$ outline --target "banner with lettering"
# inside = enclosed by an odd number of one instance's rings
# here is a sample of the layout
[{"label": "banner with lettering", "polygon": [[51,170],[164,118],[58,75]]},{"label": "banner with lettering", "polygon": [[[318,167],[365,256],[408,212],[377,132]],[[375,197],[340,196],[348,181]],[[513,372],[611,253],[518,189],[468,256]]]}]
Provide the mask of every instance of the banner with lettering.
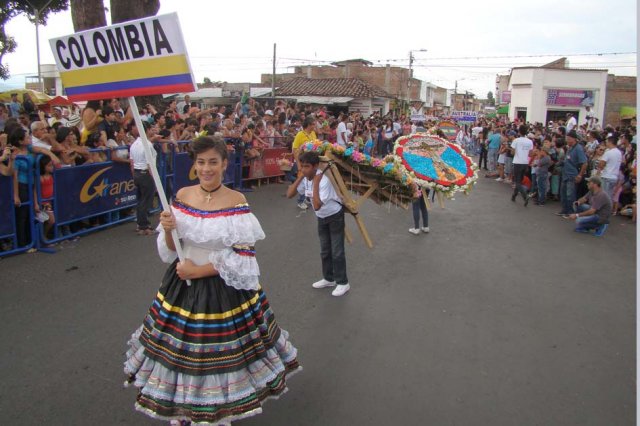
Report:
[{"label": "banner with lettering", "polygon": [[133,206],[136,204],[136,190],[129,165],[122,163],[107,163],[58,169],[54,170],[55,205],[57,214],[56,221],[62,223],[116,209]]},{"label": "banner with lettering", "polygon": [[277,161],[283,154],[290,152],[287,148],[272,148],[270,149],[265,149],[262,154],[261,158],[250,161],[250,169],[249,178],[253,179],[265,177],[270,177],[283,176],[284,172],[280,168]]},{"label": "banner with lettering", "polygon": [[74,101],[91,100],[118,97],[136,96],[195,91],[196,86],[179,23],[177,13],[171,13],[89,30],[49,40],[68,99]]},{"label": "banner with lettering", "polygon": [[594,106],[594,91],[590,90],[557,89],[547,89],[547,105],[577,106]]}]

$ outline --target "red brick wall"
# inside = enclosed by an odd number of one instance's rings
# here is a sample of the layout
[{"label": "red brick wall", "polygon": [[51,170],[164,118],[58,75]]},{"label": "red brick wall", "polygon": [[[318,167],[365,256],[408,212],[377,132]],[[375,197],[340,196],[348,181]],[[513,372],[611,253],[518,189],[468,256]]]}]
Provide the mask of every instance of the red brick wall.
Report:
[{"label": "red brick wall", "polygon": [[620,108],[623,106],[636,106],[637,98],[637,77],[617,76],[608,74],[605,102],[605,110],[603,127],[608,124],[615,126],[621,125]]},{"label": "red brick wall", "polygon": [[[311,78],[319,79],[324,78],[359,78],[371,85],[376,86],[388,92],[390,95],[405,98],[407,90],[407,80],[409,69],[398,67],[389,67],[390,78],[389,79],[389,87],[385,87],[387,67],[383,66],[374,67],[364,66],[357,64],[349,64],[346,66],[337,67],[333,66],[311,66]],[[286,81],[292,78],[307,77],[307,67],[294,67],[294,73],[286,74],[276,74],[276,81]],[[412,98],[417,99],[419,95],[420,87],[420,81],[415,78],[412,82]],[[271,84],[271,74],[262,74],[261,81],[264,84]]]}]

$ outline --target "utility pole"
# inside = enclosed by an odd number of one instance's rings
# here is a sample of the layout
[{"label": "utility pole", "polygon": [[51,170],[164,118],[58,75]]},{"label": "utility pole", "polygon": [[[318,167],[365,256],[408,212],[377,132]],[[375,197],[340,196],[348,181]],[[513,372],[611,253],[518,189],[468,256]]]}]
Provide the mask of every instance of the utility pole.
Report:
[{"label": "utility pole", "polygon": [[407,95],[406,97],[410,108],[411,106],[411,80],[413,76],[412,70],[412,66],[414,59],[413,52],[425,52],[428,50],[426,49],[419,49],[415,50],[410,50],[409,53],[409,74],[407,84]]},{"label": "utility pole", "polygon": [[29,0],[25,0],[34,11],[34,20],[36,32],[36,39],[37,61],[37,67],[38,84],[40,88],[40,91],[44,93],[44,82],[41,77],[40,55],[39,34],[39,25],[40,15],[43,10],[45,10],[52,0],[50,0],[40,9],[36,8]]},{"label": "utility pole", "polygon": [[275,82],[276,62],[276,43],[274,43],[273,48],[273,59],[272,80],[272,93],[271,91],[272,97],[272,108],[275,109]]}]

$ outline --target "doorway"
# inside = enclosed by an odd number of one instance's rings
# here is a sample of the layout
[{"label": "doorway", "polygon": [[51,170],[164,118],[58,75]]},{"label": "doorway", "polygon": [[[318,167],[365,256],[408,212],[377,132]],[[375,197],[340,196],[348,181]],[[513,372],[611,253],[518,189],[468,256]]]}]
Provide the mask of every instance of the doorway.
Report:
[{"label": "doorway", "polygon": [[546,116],[546,120],[545,124],[548,124],[550,120],[555,123],[561,121],[566,123],[568,113],[572,113],[576,119],[579,117],[579,110],[547,110]]},{"label": "doorway", "polygon": [[525,107],[516,107],[515,110],[516,115],[516,119],[521,122],[526,122],[527,120],[527,108]]}]

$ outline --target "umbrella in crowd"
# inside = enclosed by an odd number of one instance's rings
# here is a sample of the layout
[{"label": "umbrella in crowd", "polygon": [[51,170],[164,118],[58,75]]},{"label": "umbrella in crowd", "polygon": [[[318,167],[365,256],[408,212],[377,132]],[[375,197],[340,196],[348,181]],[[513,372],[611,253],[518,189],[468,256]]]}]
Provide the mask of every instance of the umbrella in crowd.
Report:
[{"label": "umbrella in crowd", "polygon": [[14,89],[0,92],[0,102],[6,103],[11,102],[11,94],[16,93],[18,94],[18,100],[22,103],[23,95],[24,93],[28,93],[31,97],[35,104],[44,104],[50,101],[53,98],[43,93],[29,89]]},{"label": "umbrella in crowd", "polygon": [[61,96],[57,96],[47,102],[48,106],[69,106],[73,105],[73,102],[64,97]]}]

